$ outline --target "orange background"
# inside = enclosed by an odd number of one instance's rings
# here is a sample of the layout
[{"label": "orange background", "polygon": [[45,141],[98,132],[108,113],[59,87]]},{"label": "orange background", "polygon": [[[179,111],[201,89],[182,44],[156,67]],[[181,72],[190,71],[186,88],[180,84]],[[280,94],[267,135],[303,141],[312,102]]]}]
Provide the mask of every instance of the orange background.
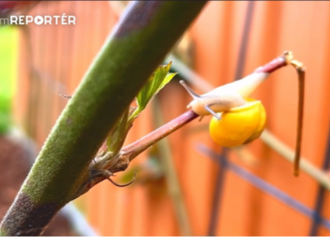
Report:
[{"label": "orange background", "polygon": [[[18,124],[41,146],[67,100],[57,94],[72,94],[90,63],[118,19],[109,2],[103,1],[42,2],[31,11],[33,15],[76,15],[77,22],[75,26],[40,26],[28,25],[28,37],[22,28],[21,37],[18,91],[15,103],[15,117]],[[302,156],[321,168],[324,159],[329,126],[330,73],[329,67],[330,2],[293,2],[259,1],[254,3],[254,10],[245,63],[244,76],[288,50],[292,51],[295,57],[307,67]],[[145,183],[137,182],[126,188],[118,188],[107,182],[103,182],[76,201],[82,208],[91,224],[100,235],[149,235],[181,235],[172,201],[169,196],[165,179],[155,179]],[[233,81],[236,68],[248,2],[240,1],[210,1],[188,31],[193,45],[193,70],[215,87]],[[229,171],[226,176],[216,234],[221,236],[240,235],[309,235],[311,220],[270,196],[260,191]],[[194,121],[173,134],[168,139],[193,235],[207,235],[218,167],[214,161],[197,151],[196,144],[202,143],[215,151],[221,151],[210,138],[205,128],[198,133],[195,128],[207,125],[209,119],[205,117],[202,122]],[[285,192],[310,208],[314,208],[319,183],[303,172],[298,178],[294,178],[292,164],[270,149],[259,139],[244,147],[244,151],[251,153],[257,161],[253,164],[249,164],[237,155],[237,150],[231,150],[229,156],[231,160]],[[297,110],[297,76],[292,68],[284,68],[277,71],[252,95],[262,101],[268,114],[267,128],[289,147],[294,148]],[[184,112],[191,96],[176,82],[172,82],[159,94],[164,120],[169,121]],[[152,114],[150,105],[136,122],[128,137],[127,144],[141,137],[156,128],[152,122]],[[147,162],[148,152],[144,152],[130,166]],[[320,227],[318,235],[329,235],[330,231]],[[327,192],[324,210],[329,206],[329,196]],[[323,211],[323,217],[330,219],[330,212]],[[120,180],[119,174],[114,180]]]}]

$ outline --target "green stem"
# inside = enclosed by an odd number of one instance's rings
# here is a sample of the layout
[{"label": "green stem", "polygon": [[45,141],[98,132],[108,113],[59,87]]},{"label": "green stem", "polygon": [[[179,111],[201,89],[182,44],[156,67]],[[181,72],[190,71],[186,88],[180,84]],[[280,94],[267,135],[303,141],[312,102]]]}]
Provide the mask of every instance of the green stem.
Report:
[{"label": "green stem", "polygon": [[0,235],[40,235],[60,208],[70,201],[89,176],[89,170],[88,166],[111,129],[122,114],[127,108],[147,80],[150,75],[163,60],[168,52],[198,14],[207,1],[142,1],[130,4],[124,16],[120,21],[85,75],[76,92],[58,119],[13,204],[0,226]]}]

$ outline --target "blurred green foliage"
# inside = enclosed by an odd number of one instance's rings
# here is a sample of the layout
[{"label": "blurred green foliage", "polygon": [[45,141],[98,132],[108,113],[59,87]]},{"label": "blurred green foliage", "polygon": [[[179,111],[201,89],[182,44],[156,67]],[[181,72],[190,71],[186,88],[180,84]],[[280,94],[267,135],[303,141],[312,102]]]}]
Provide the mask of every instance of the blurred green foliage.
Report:
[{"label": "blurred green foliage", "polygon": [[17,78],[17,74],[16,70],[17,66],[18,40],[18,31],[16,27],[5,26],[0,28],[0,135],[8,132],[12,122],[11,118],[12,102],[15,90],[15,86]]}]

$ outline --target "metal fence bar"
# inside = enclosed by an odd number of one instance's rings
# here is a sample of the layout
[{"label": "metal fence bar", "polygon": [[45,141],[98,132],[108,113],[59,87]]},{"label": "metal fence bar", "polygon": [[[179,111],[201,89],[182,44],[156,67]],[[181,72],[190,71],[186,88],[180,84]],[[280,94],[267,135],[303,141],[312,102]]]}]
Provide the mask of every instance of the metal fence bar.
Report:
[{"label": "metal fence bar", "polygon": [[[310,232],[310,236],[317,236],[318,228],[320,224],[322,221],[322,216],[321,218],[323,206],[325,198],[326,189],[323,185],[319,185],[317,198],[315,204],[315,213],[312,224]],[[328,135],[327,146],[325,156],[322,168],[325,171],[329,170],[330,166],[330,130],[328,131]]]},{"label": "metal fence bar", "polygon": [[[287,194],[283,192],[277,188],[251,173],[237,165],[229,161],[228,162],[228,169],[232,171],[232,172],[248,182],[263,192],[271,196],[289,206],[304,215],[312,219],[315,215],[315,211],[307,207]],[[218,162],[221,156],[211,150],[203,144],[198,144],[197,150],[211,158],[215,161]],[[320,224],[321,224],[330,231],[330,221],[322,217]]]},{"label": "metal fence bar", "polygon": [[219,166],[217,174],[215,188],[213,196],[212,208],[209,223],[208,236],[216,236],[216,234],[218,223],[219,215],[221,204],[222,197],[223,193],[223,189],[225,185],[225,182],[228,166],[226,158],[226,154],[228,153],[228,149],[223,149],[222,153],[222,156],[218,157],[218,164]]},{"label": "metal fence bar", "polygon": [[[269,130],[265,129],[261,135],[260,138],[263,142],[284,158],[291,162],[295,161],[294,160],[295,152],[285,144],[279,140],[276,136],[272,134]],[[300,165],[301,169],[307,173],[307,174],[313,178],[319,183],[324,186],[327,190],[330,190],[330,177],[323,171],[318,168],[306,159],[302,157],[300,160]]]}]

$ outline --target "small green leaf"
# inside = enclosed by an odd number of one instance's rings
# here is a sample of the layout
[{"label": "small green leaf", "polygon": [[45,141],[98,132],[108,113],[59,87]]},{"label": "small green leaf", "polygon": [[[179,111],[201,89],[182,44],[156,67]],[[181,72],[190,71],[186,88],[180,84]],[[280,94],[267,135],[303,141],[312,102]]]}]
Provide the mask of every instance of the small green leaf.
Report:
[{"label": "small green leaf", "polygon": [[170,69],[171,65],[171,61],[167,65],[159,66],[156,70],[148,80],[147,84],[143,87],[137,96],[136,99],[138,106],[137,108],[130,117],[129,120],[135,119],[146,107],[152,98],[168,83],[172,80],[172,78],[178,73],[168,73]]},{"label": "small green leaf", "polygon": [[152,98],[168,83],[169,83],[176,74],[177,73],[169,73],[171,62],[168,64],[163,66],[159,66],[156,70],[148,80],[147,84],[143,87],[139,93],[136,98],[137,103],[138,107],[132,107],[124,113],[121,117],[117,122],[115,126],[108,135],[107,140],[107,150],[112,152],[114,155],[119,152],[134,121],[138,116],[146,107]]},{"label": "small green leaf", "polygon": [[110,132],[107,137],[107,150],[111,152],[112,152],[113,156],[117,154],[119,152],[123,145],[125,141],[127,135],[130,129],[135,118],[133,119],[128,120],[128,116],[131,116],[132,114],[136,109],[136,107],[135,107],[130,106],[128,110],[126,110],[119,120],[117,122],[113,129]]},{"label": "small green leaf", "polygon": [[128,132],[127,123],[129,114],[129,110],[127,109],[120,118],[115,125],[108,135],[107,140],[107,150],[113,152],[114,155],[118,153],[120,150],[126,138]]}]

